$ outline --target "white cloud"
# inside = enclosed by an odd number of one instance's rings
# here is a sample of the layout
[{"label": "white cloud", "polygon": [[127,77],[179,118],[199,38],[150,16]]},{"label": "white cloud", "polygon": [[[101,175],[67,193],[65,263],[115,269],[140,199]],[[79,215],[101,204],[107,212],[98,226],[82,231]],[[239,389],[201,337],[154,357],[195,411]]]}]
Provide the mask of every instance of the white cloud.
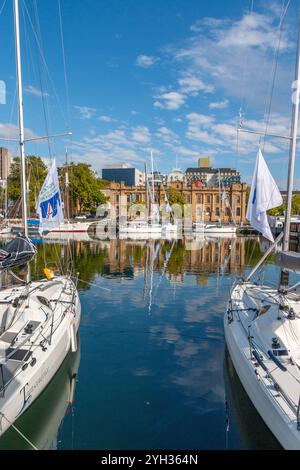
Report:
[{"label": "white cloud", "polygon": [[104,115],[102,115],[98,117],[98,120],[109,123],[114,121],[113,118],[109,117],[111,116]]},{"label": "white cloud", "polygon": [[[18,126],[15,125],[10,123],[0,123],[0,137],[4,139],[19,139],[19,130]],[[30,129],[25,128],[25,139],[32,139],[40,137],[35,133],[35,132]]]},{"label": "white cloud", "polygon": [[139,55],[136,60],[136,65],[143,68],[149,68],[155,64],[159,59],[159,58],[152,56],[143,55]]},{"label": "white cloud", "polygon": [[185,103],[186,97],[184,94],[177,92],[172,92],[162,93],[156,97],[156,101],[154,103],[154,107],[170,110],[176,110],[179,108]]},{"label": "white cloud", "polygon": [[[191,28],[194,34],[183,43],[181,47],[170,47],[167,51],[176,64],[187,73],[214,87],[225,94],[225,100],[231,96],[254,108],[259,112],[264,112],[266,97],[269,97],[275,49],[278,43],[278,28],[279,16],[274,11],[273,5],[269,5],[262,13],[245,14],[238,20],[211,18],[205,18],[198,21]],[[288,95],[293,73],[293,66],[287,65],[291,44],[290,36],[293,29],[287,17],[282,31],[281,48],[277,70],[276,91],[273,96],[273,105],[287,109],[289,102]],[[248,105],[248,112],[252,111]]]},{"label": "white cloud", "polygon": [[170,129],[164,126],[159,128],[158,129],[156,135],[159,139],[165,142],[179,143],[181,141],[180,140],[177,134]]},{"label": "white cloud", "polygon": [[24,90],[26,93],[39,97],[45,96],[43,97],[49,96],[49,94],[41,91],[41,90],[31,85],[29,85],[25,87]]},{"label": "white cloud", "polygon": [[138,126],[134,128],[132,132],[132,139],[136,142],[146,144],[150,143],[150,133],[148,128],[144,126]]},{"label": "white cloud", "polygon": [[146,147],[150,142],[150,130],[145,126],[138,126],[131,128],[125,125],[123,125],[105,133],[97,133],[89,134],[80,141],[74,142],[73,147],[75,160],[80,161],[85,161],[89,163],[98,171],[102,169],[104,165],[119,162],[128,163],[134,166],[142,167],[148,152]]},{"label": "white cloud", "polygon": [[94,115],[96,111],[96,109],[91,107],[83,106],[75,106],[75,107],[79,112],[81,120],[82,119],[91,119]]},{"label": "white cloud", "polygon": [[[187,115],[188,122],[186,134],[187,139],[194,141],[198,141],[205,145],[213,151],[221,154],[230,153],[235,153],[238,147],[239,154],[247,155],[251,155],[250,162],[258,147],[260,139],[259,135],[245,133],[241,132],[237,133],[237,128],[236,123],[232,120],[224,122],[218,122],[214,116],[195,113],[191,113]],[[286,150],[287,143],[279,139],[275,139],[267,138],[264,147],[266,154],[277,154]],[[270,117],[268,132],[271,133],[286,132],[286,120],[276,114],[272,114]],[[245,128],[256,130],[260,130],[264,129],[264,121],[251,120],[245,123]],[[243,156],[244,163],[246,161]]]},{"label": "white cloud", "polygon": [[228,99],[223,99],[225,100],[214,102],[212,102],[209,104],[209,108],[212,109],[223,109],[228,107],[229,101]]},{"label": "white cloud", "polygon": [[180,87],[180,91],[183,93],[194,95],[198,94],[199,91],[202,91],[206,93],[211,93],[214,91],[214,87],[211,85],[205,84],[201,79],[196,77],[197,76],[187,76],[184,78],[182,78],[178,80]]}]

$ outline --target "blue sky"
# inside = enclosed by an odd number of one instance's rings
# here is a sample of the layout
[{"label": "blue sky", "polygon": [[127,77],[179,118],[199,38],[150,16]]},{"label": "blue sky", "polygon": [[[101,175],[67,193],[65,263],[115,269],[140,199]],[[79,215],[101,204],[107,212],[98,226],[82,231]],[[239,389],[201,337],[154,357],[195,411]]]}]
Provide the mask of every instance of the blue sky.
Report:
[{"label": "blue sky", "polygon": [[[65,87],[58,0],[20,0],[25,117],[27,138],[53,133],[63,133],[69,125],[73,132],[72,142],[60,138],[51,144],[51,154],[63,162],[65,145],[75,162],[82,161],[90,163],[98,172],[106,164],[122,162],[142,168],[152,148],[157,166],[162,172],[169,172],[176,164],[183,169],[195,165],[199,156],[211,155],[215,166],[237,166],[245,180],[249,181],[259,143],[259,137],[241,133],[237,143],[236,127],[242,110],[242,123],[245,128],[264,132],[274,66],[274,56],[279,39],[278,26],[286,1],[260,1],[138,0],[60,0],[67,70],[68,91]],[[298,1],[291,0],[282,29],[276,77],[267,131],[285,135],[289,134],[291,106],[291,85],[293,80],[296,46]],[[0,17],[0,79],[6,82],[6,104],[0,104],[0,137],[17,137],[17,112],[15,100],[15,73],[13,31],[12,0],[7,0]],[[263,149],[267,161],[281,188],[285,185],[288,156],[287,140],[267,138]],[[35,153],[47,157],[50,151],[45,143],[27,144],[27,153]],[[295,186],[300,188],[300,173],[297,169]],[[13,153],[17,154],[17,146],[10,143]],[[0,0],[0,12],[5,1]]]}]

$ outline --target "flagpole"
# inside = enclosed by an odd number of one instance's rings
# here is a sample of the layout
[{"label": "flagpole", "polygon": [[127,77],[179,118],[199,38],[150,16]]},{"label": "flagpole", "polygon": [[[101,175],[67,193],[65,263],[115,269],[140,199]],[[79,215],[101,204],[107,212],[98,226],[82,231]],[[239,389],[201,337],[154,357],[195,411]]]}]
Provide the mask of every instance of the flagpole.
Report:
[{"label": "flagpole", "polygon": [[25,155],[25,151],[24,144],[25,143],[24,132],[23,102],[22,79],[21,63],[20,40],[19,15],[19,5],[18,0],[14,0],[14,15],[15,37],[16,61],[17,84],[18,94],[18,103],[19,125],[19,144],[20,148],[21,170],[21,180],[22,202],[22,213],[24,229],[24,235],[28,238],[27,210],[26,185]]},{"label": "flagpole", "polygon": [[[297,48],[295,72],[295,79],[296,89],[293,95],[292,120],[291,131],[290,153],[288,171],[287,192],[286,206],[284,228],[283,251],[289,251],[290,228],[292,201],[294,177],[294,171],[297,141],[297,134],[299,114],[299,104],[300,82],[299,80],[300,76],[300,16],[299,14],[298,25],[298,35]],[[289,275],[287,271],[281,270],[281,278],[280,285],[288,285]]]}]

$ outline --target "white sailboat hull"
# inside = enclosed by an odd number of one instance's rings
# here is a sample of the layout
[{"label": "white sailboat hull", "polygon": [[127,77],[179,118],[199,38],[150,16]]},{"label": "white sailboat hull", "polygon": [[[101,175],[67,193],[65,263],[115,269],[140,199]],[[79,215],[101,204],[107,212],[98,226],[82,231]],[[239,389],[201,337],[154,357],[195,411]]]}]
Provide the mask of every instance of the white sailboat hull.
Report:
[{"label": "white sailboat hull", "polygon": [[49,231],[49,234],[54,233],[85,233],[88,231],[89,227],[91,224],[88,222],[78,222],[72,223],[64,222],[54,229]]},{"label": "white sailboat hull", "polygon": [[224,225],[220,226],[216,225],[206,225],[204,228],[204,232],[207,233],[212,233],[216,234],[223,233],[231,234],[235,234],[237,229],[236,226],[232,226],[228,225],[229,226]]},{"label": "white sailboat hull", "polygon": [[[25,369],[18,369],[18,375],[9,382],[8,381],[3,394],[3,387],[0,394],[0,436],[22,415],[42,392],[49,383],[63,362],[71,347],[72,330],[77,332],[80,320],[80,313],[81,309],[77,290],[75,294],[74,308],[70,309],[62,316],[59,324],[53,332],[51,344],[45,344],[47,349],[44,352],[39,344],[32,349],[32,355]],[[53,296],[55,294],[52,287],[48,293]],[[46,334],[50,326],[48,321],[48,326],[43,330]],[[42,283],[38,282],[32,284],[32,288]],[[36,359],[35,363],[31,365],[32,358]],[[67,290],[70,284],[65,284]],[[42,294],[46,296],[47,290]],[[63,282],[65,278],[60,278]],[[62,311],[57,313],[61,315]]]},{"label": "white sailboat hull", "polygon": [[160,224],[136,223],[138,224],[133,223],[129,223],[124,225],[120,225],[119,229],[119,233],[122,234],[131,234],[135,235],[140,234],[161,234],[162,228]]},{"label": "white sailboat hull", "polygon": [[161,230],[163,235],[166,234],[177,234],[178,230],[178,228],[177,224],[176,224],[166,223],[168,224],[163,224]]},{"label": "white sailboat hull", "polygon": [[[300,450],[300,432],[297,428],[297,421],[295,412],[298,403],[294,403],[294,412],[287,402],[270,383],[267,373],[262,368],[258,366],[253,356],[251,357],[249,342],[241,321],[236,319],[229,323],[227,314],[225,314],[224,321],[224,328],[227,347],[235,369],[244,388],[250,399],[263,420],[280,443],[285,449],[296,450]],[[268,365],[269,370],[272,370],[272,374],[279,373],[275,363],[271,361],[271,367]],[[296,396],[300,395],[300,388],[292,393]],[[289,392],[287,387],[286,395],[287,397]],[[282,372],[287,375],[289,372]],[[266,359],[264,364],[268,364]],[[285,380],[289,377],[286,375]]]}]

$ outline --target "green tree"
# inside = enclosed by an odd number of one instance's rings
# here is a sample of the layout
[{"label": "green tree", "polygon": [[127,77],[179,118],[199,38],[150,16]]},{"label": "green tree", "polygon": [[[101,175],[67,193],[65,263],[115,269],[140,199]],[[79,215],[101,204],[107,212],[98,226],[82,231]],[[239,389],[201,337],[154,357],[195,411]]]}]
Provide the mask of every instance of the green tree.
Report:
[{"label": "green tree", "polygon": [[169,203],[172,207],[173,204],[179,204],[183,206],[185,203],[186,205],[186,199],[184,195],[178,190],[176,188],[170,187],[166,189],[166,192]]},{"label": "green tree", "polygon": [[[70,195],[73,200],[73,207],[79,206],[79,212],[86,212],[95,211],[100,204],[104,204],[108,199],[101,191],[107,184],[107,182],[99,178],[95,172],[94,172],[89,164],[83,163],[73,164],[70,165],[69,176],[70,186],[69,184]],[[62,171],[61,175],[64,176],[64,172]]]},{"label": "green tree", "polygon": [[[30,155],[26,157],[26,178],[29,183],[29,207],[31,213],[35,213],[36,200],[39,194],[41,188],[46,177],[47,171],[47,167],[39,156]],[[20,161],[20,157],[15,157],[12,162],[10,175],[8,179],[8,197],[10,201],[16,202],[21,196]]]},{"label": "green tree", "polygon": [[295,215],[299,215],[300,213],[300,195],[298,194],[294,194],[292,200],[292,214]]},{"label": "green tree", "polygon": [[283,202],[283,204],[281,206],[271,209],[268,211],[268,215],[273,216],[283,216],[286,208],[285,202]]}]

